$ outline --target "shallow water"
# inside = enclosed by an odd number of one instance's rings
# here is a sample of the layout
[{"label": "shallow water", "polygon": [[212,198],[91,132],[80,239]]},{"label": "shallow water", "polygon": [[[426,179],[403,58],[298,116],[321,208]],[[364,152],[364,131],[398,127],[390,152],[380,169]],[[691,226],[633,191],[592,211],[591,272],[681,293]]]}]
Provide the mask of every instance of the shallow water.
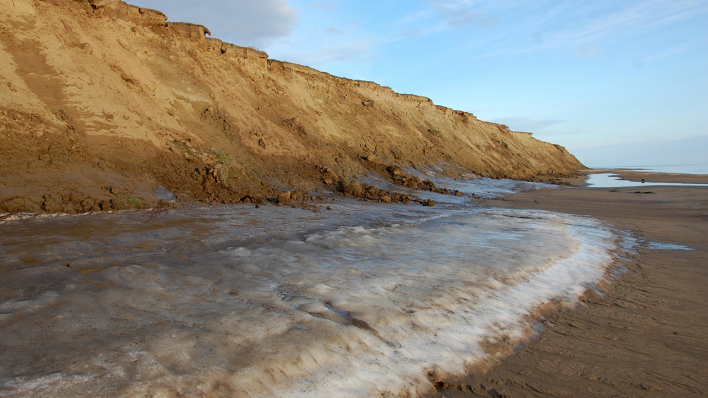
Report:
[{"label": "shallow water", "polygon": [[696,250],[689,247],[682,245],[673,244],[660,242],[649,242],[649,248],[651,249],[662,250],[678,250],[691,251]]},{"label": "shallow water", "polygon": [[623,170],[627,169],[631,170],[644,171],[667,173],[694,174],[708,174],[708,164],[692,164],[690,165],[661,165],[647,166],[609,167],[595,167],[601,169],[616,169]]},{"label": "shallow water", "polygon": [[590,218],[539,211],[481,209],[468,197],[447,196],[434,208],[416,205],[378,204],[329,198],[331,210],[318,213],[286,207],[238,205],[186,208],[178,210],[38,218],[0,224],[0,393],[7,396],[134,396],[139,395],[308,396],[369,396],[389,393],[414,395],[435,391],[433,382],[460,376],[482,363],[493,362],[499,350],[489,348],[523,343],[538,328],[533,316],[538,308],[550,303],[572,307],[583,292],[603,280],[623,237],[603,223]]},{"label": "shallow water", "polygon": [[588,174],[586,182],[591,187],[605,188],[624,187],[635,187],[658,186],[708,186],[708,184],[675,183],[665,183],[643,182],[632,181],[620,179],[619,175],[610,173],[602,173],[598,174]]}]

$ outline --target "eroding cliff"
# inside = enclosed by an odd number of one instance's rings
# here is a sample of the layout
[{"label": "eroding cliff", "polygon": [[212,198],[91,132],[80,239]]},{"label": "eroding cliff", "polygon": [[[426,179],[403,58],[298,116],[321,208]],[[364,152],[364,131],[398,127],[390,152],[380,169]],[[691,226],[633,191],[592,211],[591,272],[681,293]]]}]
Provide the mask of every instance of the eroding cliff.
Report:
[{"label": "eroding cliff", "polygon": [[268,59],[267,54],[207,37],[209,30],[201,25],[169,22],[162,12],[132,6],[117,0],[0,0],[0,139],[3,145],[0,160],[0,211],[79,211],[151,206],[159,202],[154,190],[159,184],[176,193],[178,199],[222,203],[268,200],[283,193],[277,189],[295,189],[305,192],[328,186],[338,188],[370,170],[393,180],[392,167],[440,167],[451,177],[462,173],[529,180],[542,176],[570,174],[583,166],[562,147],[538,141],[529,134],[513,132],[505,126],[481,121],[470,114],[436,106],[428,98],[398,94],[375,83],[338,78],[306,67]]}]

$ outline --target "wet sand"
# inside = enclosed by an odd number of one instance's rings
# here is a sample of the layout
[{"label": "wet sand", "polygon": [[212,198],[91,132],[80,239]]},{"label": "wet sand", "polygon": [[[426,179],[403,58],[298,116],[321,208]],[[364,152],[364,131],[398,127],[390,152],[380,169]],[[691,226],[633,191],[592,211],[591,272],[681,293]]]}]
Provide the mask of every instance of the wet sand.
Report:
[{"label": "wet sand", "polygon": [[[590,169],[581,173],[590,174],[606,173],[619,175],[621,179],[630,181],[639,182],[643,181],[655,183],[672,183],[697,184],[706,183],[708,180],[708,175],[694,174],[670,173],[660,173],[637,170],[629,169]],[[578,179],[569,179],[570,185],[576,185],[583,180],[582,177]]]},{"label": "wet sand", "polygon": [[[627,271],[612,287],[606,297],[591,293],[578,310],[558,314],[548,319],[548,327],[537,338],[485,374],[476,376],[460,385],[448,387],[441,396],[524,397],[553,396],[597,397],[708,397],[708,341],[705,337],[708,329],[708,238],[708,187],[668,187],[652,186],[644,188],[595,188],[567,187],[509,195],[502,200],[487,200],[485,205],[496,207],[535,209],[594,216],[635,235],[639,240],[638,254],[626,265]],[[641,178],[652,181],[707,183],[708,176],[678,176],[642,173]],[[694,250],[651,249],[651,241],[686,246]],[[622,173],[624,179],[637,179],[638,172]],[[576,179],[572,183],[577,184],[583,181]]]}]

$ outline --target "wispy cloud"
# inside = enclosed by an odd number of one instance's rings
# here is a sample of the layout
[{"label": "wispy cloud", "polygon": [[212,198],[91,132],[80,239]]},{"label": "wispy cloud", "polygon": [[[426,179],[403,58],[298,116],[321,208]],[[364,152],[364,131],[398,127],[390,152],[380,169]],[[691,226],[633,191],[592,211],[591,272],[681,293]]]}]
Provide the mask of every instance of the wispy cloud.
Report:
[{"label": "wispy cloud", "polygon": [[395,25],[403,25],[413,23],[417,23],[422,21],[431,19],[433,17],[434,13],[429,10],[419,10],[405,15],[396,22]]},{"label": "wispy cloud", "polygon": [[[614,41],[636,37],[666,26],[708,14],[708,2],[701,0],[638,0],[623,2],[611,2],[606,0],[574,2],[553,2],[540,0],[533,3],[521,3],[510,1],[501,1],[485,11],[497,15],[516,16],[514,25],[503,25],[503,29],[497,29],[480,39],[475,44],[485,49],[477,55],[477,59],[500,56],[513,56],[557,49],[576,49],[594,45],[607,40]],[[581,51],[575,55],[591,56],[598,55],[597,51]],[[527,18],[522,15],[534,16]]]},{"label": "wispy cloud", "polygon": [[640,34],[661,25],[673,23],[686,18],[694,16],[694,12],[707,9],[706,2],[693,0],[653,0],[649,1],[628,2],[626,6],[616,10],[604,13],[597,10],[597,6],[587,4],[569,15],[575,20],[573,27],[558,29],[553,37],[554,44],[570,43],[571,45],[590,42],[599,39],[620,34]]},{"label": "wispy cloud", "polygon": [[447,26],[457,28],[459,27],[476,26],[483,29],[490,27],[498,22],[498,17],[477,10],[466,0],[429,0],[429,2],[434,9],[445,17]]},{"label": "wispy cloud", "polygon": [[696,45],[702,42],[708,41],[708,36],[705,36],[686,42],[680,44],[672,47],[654,55],[646,57],[645,60],[650,61],[667,57],[682,53],[689,50]]},{"label": "wispy cloud", "polygon": [[[538,0],[531,2],[520,0],[428,0],[415,6],[402,8],[405,12],[391,17],[377,16],[369,19],[364,15],[349,12],[352,4],[343,5],[337,0],[316,0],[308,4],[313,7],[330,10],[337,8],[314,35],[315,24],[312,35],[304,33],[290,44],[281,38],[275,56],[294,61],[301,61],[318,68],[329,68],[328,64],[347,61],[357,65],[346,69],[350,71],[367,67],[363,64],[379,58],[400,42],[422,40],[432,37],[440,41],[440,51],[464,55],[467,62],[488,58],[517,59],[530,55],[557,51],[570,57],[583,58],[597,58],[605,55],[605,50],[619,41],[627,40],[666,25],[674,24],[708,13],[708,3],[703,0],[628,0],[624,2],[609,0],[582,0],[576,1]],[[350,20],[353,16],[360,19],[361,24],[355,26]],[[455,31],[473,28],[467,35]],[[645,54],[642,63],[650,58]],[[329,40],[322,40],[323,34]],[[642,56],[634,53],[632,57]]]},{"label": "wispy cloud", "polygon": [[340,35],[344,33],[343,31],[335,27],[330,27],[325,30],[325,33],[330,36],[336,36]]},{"label": "wispy cloud", "polygon": [[546,128],[567,122],[563,120],[551,119],[546,119],[540,120],[527,117],[505,117],[503,118],[499,118],[491,119],[490,122],[506,125],[512,130],[516,131],[533,132],[548,129]]},{"label": "wispy cloud", "polygon": [[324,9],[329,10],[335,9],[339,4],[339,0],[331,0],[324,2],[320,3],[312,2],[310,4],[311,7]]}]

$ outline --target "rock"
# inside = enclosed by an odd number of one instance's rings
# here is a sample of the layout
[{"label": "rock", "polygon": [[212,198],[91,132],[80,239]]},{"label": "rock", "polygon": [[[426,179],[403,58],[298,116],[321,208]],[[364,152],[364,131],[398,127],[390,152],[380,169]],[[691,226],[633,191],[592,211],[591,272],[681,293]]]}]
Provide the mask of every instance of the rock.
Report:
[{"label": "rock", "polygon": [[277,203],[279,206],[286,205],[291,201],[291,192],[287,191],[284,191],[279,194],[277,198]]},{"label": "rock", "polygon": [[113,210],[113,205],[110,200],[102,200],[99,202],[99,206],[102,211],[108,211]]},{"label": "rock", "polygon": [[323,175],[322,177],[322,181],[327,185],[334,185],[340,182],[340,178],[339,177],[334,170],[331,169],[327,167],[324,167],[320,170]]},{"label": "rock", "polygon": [[427,206],[432,207],[436,205],[437,203],[436,201],[429,199],[425,200],[420,202],[423,206]]},{"label": "rock", "polygon": [[342,182],[341,186],[342,192],[348,195],[355,197],[359,197],[363,195],[363,190],[361,185],[358,180],[352,180],[348,182]]},{"label": "rock", "polygon": [[60,202],[60,200],[56,200],[55,195],[49,194],[44,196],[44,201],[41,206],[41,210],[48,213],[59,213],[63,211],[63,208]]},{"label": "rock", "polygon": [[169,22],[168,26],[172,32],[173,32],[179,37],[186,40],[194,41],[198,42],[202,41],[206,42],[206,34],[211,36],[211,32],[204,26],[196,24],[180,22]]},{"label": "rock", "polygon": [[95,201],[92,199],[89,198],[82,200],[81,203],[80,203],[83,210],[83,211],[87,212],[92,211],[95,205]]},{"label": "rock", "polygon": [[419,179],[415,177],[411,177],[411,178],[404,179],[404,186],[414,189],[424,189],[424,188],[419,186],[420,182],[420,180]]},{"label": "rock", "polygon": [[68,214],[76,214],[77,212],[75,207],[71,204],[66,204],[62,205],[62,212]]},{"label": "rock", "polygon": [[395,166],[389,166],[388,170],[391,175],[395,177],[398,176],[402,176],[403,174],[401,167],[393,165]]},{"label": "rock", "polygon": [[380,201],[384,203],[391,203],[392,201],[391,197],[388,195],[383,195],[380,197]]},{"label": "rock", "polygon": [[122,198],[118,197],[110,200],[110,204],[111,204],[113,210],[125,210],[130,208],[129,202],[128,202],[127,198]]},{"label": "rock", "polygon": [[27,211],[33,212],[40,211],[39,206],[26,199],[22,198],[13,198],[15,199],[7,200],[0,205],[0,212],[7,212],[11,213]]},{"label": "rock", "polygon": [[303,192],[295,191],[293,192],[291,192],[291,199],[294,201],[302,201],[304,196]]}]

